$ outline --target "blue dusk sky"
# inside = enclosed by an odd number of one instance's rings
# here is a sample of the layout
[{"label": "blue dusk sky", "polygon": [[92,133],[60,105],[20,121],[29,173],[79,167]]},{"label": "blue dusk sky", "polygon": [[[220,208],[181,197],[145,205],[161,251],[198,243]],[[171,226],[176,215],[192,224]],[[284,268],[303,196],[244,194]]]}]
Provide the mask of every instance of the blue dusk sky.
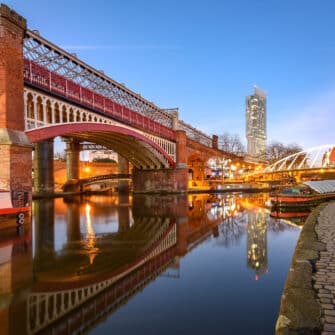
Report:
[{"label": "blue dusk sky", "polygon": [[56,1],[42,0],[10,0],[2,1],[27,19],[29,29],[39,30],[42,36],[70,52],[75,52],[80,59],[108,75],[162,108],[179,107],[179,118],[210,135],[228,132],[239,135],[245,143],[245,97],[253,92],[254,84],[267,91],[267,132],[268,142],[279,141],[287,144],[296,143],[306,148],[335,142],[334,122],[335,118],[335,0],[329,0],[184,0],[97,0],[93,1],[79,0]]}]

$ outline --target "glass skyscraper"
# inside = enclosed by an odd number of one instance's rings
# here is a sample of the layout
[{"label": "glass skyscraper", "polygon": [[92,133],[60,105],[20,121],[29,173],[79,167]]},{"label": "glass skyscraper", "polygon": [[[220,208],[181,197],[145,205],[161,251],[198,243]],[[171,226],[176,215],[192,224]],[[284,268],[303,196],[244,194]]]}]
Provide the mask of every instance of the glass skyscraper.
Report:
[{"label": "glass skyscraper", "polygon": [[266,96],[266,92],[254,86],[255,93],[246,97],[246,127],[247,149],[247,154],[250,159],[255,160],[266,160]]}]

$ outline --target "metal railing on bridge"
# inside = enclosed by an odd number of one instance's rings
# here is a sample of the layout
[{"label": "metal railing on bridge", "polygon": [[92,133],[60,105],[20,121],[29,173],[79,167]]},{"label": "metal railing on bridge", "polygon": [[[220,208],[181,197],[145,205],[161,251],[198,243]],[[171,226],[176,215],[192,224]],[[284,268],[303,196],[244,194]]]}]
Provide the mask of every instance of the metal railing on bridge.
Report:
[{"label": "metal railing on bridge", "polygon": [[101,71],[95,69],[82,61],[74,54],[69,53],[45,39],[36,31],[27,30],[24,39],[23,48],[25,67],[24,76],[25,82],[60,97],[109,116],[158,135],[162,137],[175,141],[175,129],[184,130],[189,138],[211,148],[212,144],[211,137],[181,120],[178,120],[178,113],[173,109],[162,109],[126,87],[107,76]]},{"label": "metal railing on bridge", "polygon": [[99,94],[90,89],[83,87],[76,83],[58,74],[47,69],[31,60],[25,59],[25,67],[24,76],[25,82],[39,87],[53,94],[63,97],[81,105],[102,113],[111,117],[122,121],[133,126],[141,128],[169,139],[175,140],[175,133],[172,129],[153,120],[133,110]]},{"label": "metal railing on bridge", "polygon": [[188,124],[183,121],[179,120],[178,125],[179,130],[184,130],[186,133],[187,137],[208,147],[212,147],[212,138],[204,133],[195,128]]},{"label": "metal railing on bridge", "polygon": [[77,56],[68,52],[45,39],[36,31],[27,30],[24,40],[23,50],[25,59],[32,61],[55,74],[56,81],[55,82],[56,90],[65,91],[65,85],[64,80],[69,80],[69,90],[77,96],[73,85],[77,84],[86,89],[90,92],[85,91],[85,98],[88,100],[92,91],[97,94],[97,103],[101,103],[101,97],[105,97],[117,103],[143,115],[169,128],[172,128],[172,115],[158,107],[153,103],[143,98],[140,94],[136,93],[129,89],[124,85],[110,78],[101,71],[95,69],[77,58]]}]

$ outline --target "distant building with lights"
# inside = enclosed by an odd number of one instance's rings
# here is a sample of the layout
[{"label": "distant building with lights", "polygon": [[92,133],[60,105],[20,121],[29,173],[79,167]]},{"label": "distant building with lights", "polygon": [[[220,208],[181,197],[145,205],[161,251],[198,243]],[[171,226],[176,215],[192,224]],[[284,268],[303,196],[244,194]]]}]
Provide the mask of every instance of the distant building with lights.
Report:
[{"label": "distant building with lights", "polygon": [[247,159],[254,161],[261,161],[266,159],[266,143],[267,139],[266,132],[266,101],[267,97],[265,92],[254,85],[255,93],[246,97],[246,127],[247,149]]},{"label": "distant building with lights", "polygon": [[92,162],[96,160],[109,159],[113,160],[116,162],[118,162],[118,154],[115,152],[111,150],[93,150],[89,152],[89,162]]}]

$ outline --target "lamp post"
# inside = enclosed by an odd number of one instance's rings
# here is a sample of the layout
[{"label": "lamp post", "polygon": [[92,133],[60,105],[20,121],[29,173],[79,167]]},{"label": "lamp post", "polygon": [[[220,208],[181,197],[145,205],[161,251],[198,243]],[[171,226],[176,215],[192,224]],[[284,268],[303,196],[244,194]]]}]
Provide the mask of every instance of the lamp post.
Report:
[{"label": "lamp post", "polygon": [[227,173],[228,168],[229,170],[229,165],[231,161],[231,159],[227,159],[223,158],[219,162],[221,169],[222,177],[222,181],[224,180]]},{"label": "lamp post", "polygon": [[218,164],[221,169],[221,175],[222,181],[223,183],[224,175],[224,170],[225,162],[224,158],[220,159],[222,160],[218,159]]}]

